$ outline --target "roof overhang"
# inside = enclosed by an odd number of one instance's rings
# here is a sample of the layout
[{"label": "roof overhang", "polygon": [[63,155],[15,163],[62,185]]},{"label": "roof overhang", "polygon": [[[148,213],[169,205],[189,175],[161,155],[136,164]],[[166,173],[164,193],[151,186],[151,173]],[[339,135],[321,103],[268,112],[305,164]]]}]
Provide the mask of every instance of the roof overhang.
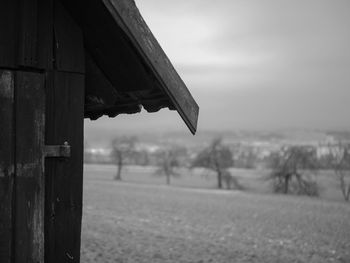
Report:
[{"label": "roof overhang", "polygon": [[85,117],[96,119],[101,116],[106,115],[113,117],[119,114],[140,112],[142,107],[149,112],[155,112],[162,108],[167,107],[172,110],[177,110],[180,115],[192,133],[196,132],[199,108],[189,91],[146,24],[139,12],[133,0],[79,0],[75,1],[61,0],[81,27],[83,31],[86,57],[86,86]]}]

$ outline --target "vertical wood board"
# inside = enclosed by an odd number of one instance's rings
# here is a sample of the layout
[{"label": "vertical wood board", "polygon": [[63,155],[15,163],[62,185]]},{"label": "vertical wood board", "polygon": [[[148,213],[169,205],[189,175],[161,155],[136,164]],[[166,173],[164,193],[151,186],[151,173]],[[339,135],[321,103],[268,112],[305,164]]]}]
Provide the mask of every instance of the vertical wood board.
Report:
[{"label": "vertical wood board", "polygon": [[46,253],[45,258],[46,262],[54,263],[67,262],[79,262],[80,256],[80,244],[82,209],[83,162],[83,127],[84,105],[84,75],[74,73],[60,72],[50,72],[47,77],[47,97],[46,120],[46,144],[51,145],[63,144],[66,141],[71,145],[71,157],[66,159],[46,159],[45,165],[46,183],[45,228],[45,249]]},{"label": "vertical wood board", "polygon": [[85,72],[85,65],[84,59],[85,57],[83,41],[83,35],[80,28],[59,1],[55,1],[54,20],[55,48],[56,57],[55,58],[56,63],[55,64],[57,70],[61,71],[81,73]]},{"label": "vertical wood board", "polygon": [[18,46],[18,65],[21,66],[42,69],[51,69],[53,63],[52,59],[53,39],[53,7],[52,0],[19,0],[18,21],[19,25],[18,26],[19,41]]},{"label": "vertical wood board", "polygon": [[15,262],[31,262],[40,263],[44,262],[44,197],[45,183],[43,169],[43,159],[45,109],[44,75],[38,73],[20,72],[16,72],[15,84],[16,122],[16,178],[15,182],[16,196],[15,204],[16,208],[15,217]]},{"label": "vertical wood board", "polygon": [[13,226],[13,210],[12,203],[13,199],[14,175],[14,130],[13,132],[14,118],[13,114],[14,108],[14,73],[11,71],[6,71],[0,70],[0,127],[0,263],[9,263],[13,261],[11,260],[12,254],[12,244],[13,240],[12,236]]},{"label": "vertical wood board", "polygon": [[20,1],[20,5],[18,14],[20,19],[18,20],[20,25],[19,30],[19,52],[18,61],[19,65],[29,67],[34,67],[38,65],[38,47],[37,49],[38,41],[38,0],[23,0],[25,1]]},{"label": "vertical wood board", "polygon": [[54,33],[53,26],[53,19],[54,15],[53,0],[38,0],[38,21],[39,25],[38,30],[38,46],[37,44],[38,52],[38,68],[49,70],[53,69],[53,46],[54,41],[53,37]]},{"label": "vertical wood board", "polygon": [[17,29],[16,25],[17,25],[16,17],[17,5],[17,1],[9,0],[1,0],[0,3],[0,67],[4,67],[11,68],[15,67],[16,63],[17,55]]}]

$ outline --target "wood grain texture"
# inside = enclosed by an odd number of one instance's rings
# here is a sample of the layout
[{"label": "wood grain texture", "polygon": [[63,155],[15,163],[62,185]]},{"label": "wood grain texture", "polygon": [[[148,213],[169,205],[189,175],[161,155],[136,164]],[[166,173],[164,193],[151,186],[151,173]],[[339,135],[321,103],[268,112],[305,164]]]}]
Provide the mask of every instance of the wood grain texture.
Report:
[{"label": "wood grain texture", "polygon": [[18,6],[17,5],[17,1],[9,0],[1,0],[0,3],[0,63],[0,67],[10,68],[14,68],[16,66],[17,54],[17,47],[18,43],[17,38],[18,34],[17,33],[17,20],[18,18],[16,14]]},{"label": "wood grain texture", "polygon": [[19,4],[17,14],[18,19],[15,21],[19,24],[17,28],[18,34],[18,66],[37,69],[51,69],[53,63],[52,59],[53,39],[53,7],[52,0],[18,0]]},{"label": "wood grain texture", "polygon": [[31,67],[38,67],[38,20],[38,0],[27,0],[23,1],[20,1],[19,10],[18,9],[19,19],[18,18],[19,25],[19,45],[18,63],[20,66]]},{"label": "wood grain texture", "polygon": [[85,68],[84,59],[85,56],[84,51],[83,36],[82,32],[80,28],[59,1],[54,1],[54,22],[55,44],[55,68],[60,71],[83,73],[85,72]]},{"label": "wood grain texture", "polygon": [[49,72],[47,78],[46,141],[46,145],[57,145],[67,141],[71,147],[71,157],[63,159],[51,158],[45,160],[46,188],[45,221],[45,258],[46,262],[54,263],[69,262],[79,262],[82,209],[83,162],[83,125],[84,103],[84,76],[78,73],[56,72]]},{"label": "wood grain texture", "polygon": [[0,5],[0,67],[17,69],[21,68],[48,69],[52,68],[52,46],[53,32],[52,23],[53,15],[52,0],[1,0]]},{"label": "wood grain texture", "polygon": [[44,75],[37,73],[21,72],[17,71],[15,81],[16,122],[15,126],[16,132],[16,174],[15,187],[16,191],[15,210],[15,262],[44,262],[44,196],[45,184],[43,166],[43,155],[45,119],[45,102]]},{"label": "wood grain texture", "polygon": [[8,263],[12,262],[12,245],[13,239],[12,235],[13,227],[13,208],[12,206],[14,190],[14,133],[13,129],[14,121],[14,73],[11,71],[6,71],[0,70],[0,122],[1,126],[0,131],[0,204],[0,262],[4,263]]},{"label": "wood grain texture", "polygon": [[163,88],[173,102],[180,115],[193,133],[196,131],[199,111],[199,108],[186,86],[172,65],[170,61],[149,29],[139,12],[134,2],[130,0],[102,0],[117,23],[125,32],[133,44],[138,50],[143,58],[162,85]]},{"label": "wood grain texture", "polygon": [[[42,69],[49,70],[53,69],[53,56],[54,36],[53,38],[54,33],[53,24],[54,14],[53,0],[38,0],[38,42],[37,46],[38,50],[38,68]],[[25,1],[27,0],[22,0]]]}]

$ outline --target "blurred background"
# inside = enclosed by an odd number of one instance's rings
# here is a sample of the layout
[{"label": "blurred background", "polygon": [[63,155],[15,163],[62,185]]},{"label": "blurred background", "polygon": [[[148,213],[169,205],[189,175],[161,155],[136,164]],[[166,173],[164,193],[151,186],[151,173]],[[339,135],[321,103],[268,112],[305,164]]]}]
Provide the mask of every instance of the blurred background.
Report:
[{"label": "blurred background", "polygon": [[165,109],[153,114],[144,112],[133,115],[120,115],[113,119],[104,117],[95,121],[85,120],[85,169],[83,235],[82,254],[83,262],[350,262],[350,118],[350,2],[346,0],[216,0],[137,0],[136,3],[143,17],[200,107],[198,133],[193,137],[176,112]]}]

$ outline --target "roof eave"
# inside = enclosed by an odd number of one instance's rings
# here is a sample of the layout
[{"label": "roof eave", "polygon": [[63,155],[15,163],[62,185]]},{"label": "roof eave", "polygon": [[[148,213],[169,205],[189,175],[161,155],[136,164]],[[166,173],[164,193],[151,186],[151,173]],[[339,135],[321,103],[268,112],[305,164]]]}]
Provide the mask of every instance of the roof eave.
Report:
[{"label": "roof eave", "polygon": [[168,58],[153,35],[143,19],[134,2],[129,0],[102,0],[108,10],[118,25],[123,30],[146,64],[151,70],[155,77],[161,85],[161,87],[169,97],[178,112],[192,133],[195,134],[197,127],[199,108],[185,84],[176,71]]}]

